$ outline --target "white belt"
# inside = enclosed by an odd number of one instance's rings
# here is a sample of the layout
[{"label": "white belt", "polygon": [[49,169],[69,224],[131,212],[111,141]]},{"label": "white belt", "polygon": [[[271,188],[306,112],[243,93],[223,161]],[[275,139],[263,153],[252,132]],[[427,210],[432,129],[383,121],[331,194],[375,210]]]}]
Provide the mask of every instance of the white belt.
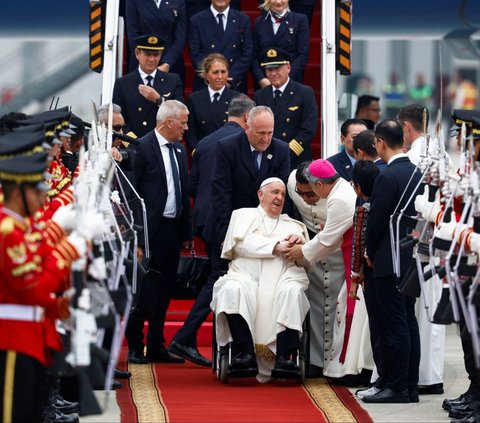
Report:
[{"label": "white belt", "polygon": [[44,308],[39,306],[35,306],[12,304],[0,304],[0,320],[12,320],[25,321],[40,322],[44,320],[44,316],[45,312]]}]

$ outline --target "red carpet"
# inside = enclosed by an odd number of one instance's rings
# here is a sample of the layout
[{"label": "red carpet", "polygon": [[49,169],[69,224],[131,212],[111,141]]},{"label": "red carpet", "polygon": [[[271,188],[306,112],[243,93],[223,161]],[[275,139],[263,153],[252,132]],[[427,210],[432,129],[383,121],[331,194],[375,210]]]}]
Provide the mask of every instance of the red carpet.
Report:
[{"label": "red carpet", "polygon": [[[230,384],[221,384],[215,377],[210,369],[188,363],[181,365],[166,364],[148,365],[130,365],[129,369],[132,373],[130,384],[118,391],[117,398],[121,411],[121,423],[165,422],[174,423],[194,423],[247,422],[252,423],[275,422],[283,423],[332,422],[372,422],[371,418],[359,405],[347,388],[331,386],[323,379],[308,380],[304,386],[288,383],[258,384],[255,379],[244,379],[230,380]],[[204,348],[202,353],[209,356],[208,349]]]}]

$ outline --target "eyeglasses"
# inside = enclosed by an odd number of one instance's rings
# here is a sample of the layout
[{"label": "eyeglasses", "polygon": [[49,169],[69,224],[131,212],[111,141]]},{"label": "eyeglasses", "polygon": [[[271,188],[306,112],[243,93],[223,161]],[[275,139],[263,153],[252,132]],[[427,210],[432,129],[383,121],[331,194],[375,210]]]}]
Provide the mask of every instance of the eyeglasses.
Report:
[{"label": "eyeglasses", "polygon": [[116,132],[124,131],[126,127],[126,125],[114,125],[113,124],[112,129]]},{"label": "eyeglasses", "polygon": [[379,108],[368,108],[368,110],[373,112],[377,112],[377,113],[381,111],[381,109]]},{"label": "eyeglasses", "polygon": [[303,192],[295,188],[295,192],[301,197],[313,198],[317,195],[312,191],[306,192]]}]

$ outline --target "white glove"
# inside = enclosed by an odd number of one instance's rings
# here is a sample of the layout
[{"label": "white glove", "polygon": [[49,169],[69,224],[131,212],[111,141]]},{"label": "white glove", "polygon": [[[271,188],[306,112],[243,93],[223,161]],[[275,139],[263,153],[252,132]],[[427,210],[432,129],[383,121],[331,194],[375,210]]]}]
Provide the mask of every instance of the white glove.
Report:
[{"label": "white glove", "polygon": [[89,264],[88,269],[88,274],[97,280],[102,280],[106,279],[107,276],[106,267],[105,261],[103,257],[97,257]]},{"label": "white glove", "polygon": [[429,187],[425,185],[425,190],[423,194],[416,197],[414,202],[416,211],[421,214],[424,219],[429,222],[434,222],[437,216],[441,209],[439,201],[435,198],[434,202],[429,202],[428,199],[429,191]]},{"label": "white glove", "polygon": [[480,234],[474,233],[473,232],[470,236],[470,251],[478,254],[479,252],[480,254]]},{"label": "white glove", "polygon": [[119,194],[119,192],[117,190],[113,190],[110,195],[110,199],[113,203],[117,204],[121,204],[121,200]]},{"label": "white glove", "polygon": [[79,229],[79,233],[89,240],[100,237],[102,234],[107,232],[108,228],[105,222],[103,215],[93,210],[87,212],[84,219],[84,223],[82,221]]},{"label": "white glove", "polygon": [[72,231],[74,227],[75,223],[75,211],[72,204],[60,207],[52,216],[52,220],[60,226],[64,231],[68,233]]},{"label": "white glove", "polygon": [[451,215],[450,222],[442,222],[439,226],[435,228],[434,233],[434,237],[449,241],[451,241],[453,238],[455,230],[458,225],[456,221],[454,212],[451,212]]},{"label": "white glove", "polygon": [[67,238],[68,240],[75,248],[80,257],[85,257],[87,253],[87,244],[86,239],[82,236],[76,231],[73,231]]}]

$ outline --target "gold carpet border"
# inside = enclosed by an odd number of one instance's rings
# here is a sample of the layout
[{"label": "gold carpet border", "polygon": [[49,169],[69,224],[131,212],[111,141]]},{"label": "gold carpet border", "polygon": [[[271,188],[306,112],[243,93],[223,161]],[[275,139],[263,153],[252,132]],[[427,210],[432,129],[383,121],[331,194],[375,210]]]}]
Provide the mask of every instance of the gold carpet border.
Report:
[{"label": "gold carpet border", "polygon": [[154,372],[152,364],[132,364],[128,363],[128,370],[132,375],[130,379],[130,386],[132,394],[132,398],[137,411],[138,423],[166,423],[168,420],[166,410],[162,402],[156,385]]},{"label": "gold carpet border", "polygon": [[332,389],[326,380],[322,378],[323,379],[311,380],[306,380],[304,384],[304,388],[307,392],[314,405],[322,411],[330,423],[356,423],[357,421],[352,413],[343,403]]}]

